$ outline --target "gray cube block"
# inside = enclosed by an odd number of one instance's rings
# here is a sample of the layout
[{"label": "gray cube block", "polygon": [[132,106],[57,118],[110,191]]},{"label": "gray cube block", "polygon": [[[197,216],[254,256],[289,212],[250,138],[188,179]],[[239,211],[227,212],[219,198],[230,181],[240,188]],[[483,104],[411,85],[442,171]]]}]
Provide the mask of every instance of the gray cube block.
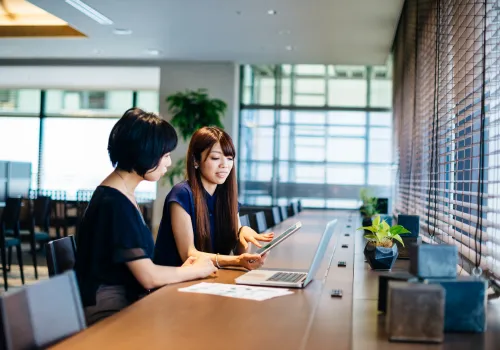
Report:
[{"label": "gray cube block", "polygon": [[458,251],[456,245],[436,244],[422,244],[420,245],[413,245],[409,247],[410,263],[409,272],[422,279],[433,278],[457,278]]},{"label": "gray cube block", "polygon": [[424,283],[437,284],[441,285],[445,290],[445,324],[444,328],[445,332],[484,332],[486,328],[487,289],[488,285],[486,280],[471,276],[459,276],[456,280],[444,279],[435,279],[425,280]]},{"label": "gray cube block", "polygon": [[389,283],[388,301],[386,319],[386,330],[391,341],[415,342],[431,342],[438,343],[443,341],[444,337],[444,307],[445,289],[438,284],[420,284],[391,281]]}]

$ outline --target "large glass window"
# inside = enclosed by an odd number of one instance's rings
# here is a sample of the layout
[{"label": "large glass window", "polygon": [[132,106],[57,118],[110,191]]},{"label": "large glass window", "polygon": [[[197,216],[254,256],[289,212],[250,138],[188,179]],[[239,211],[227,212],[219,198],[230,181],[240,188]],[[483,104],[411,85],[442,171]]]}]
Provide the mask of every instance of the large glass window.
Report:
[{"label": "large glass window", "polygon": [[32,179],[31,184],[32,188],[36,188],[38,169],[39,141],[39,129],[40,121],[38,117],[0,117],[0,160],[5,161],[27,162],[31,164]]},{"label": "large glass window", "polygon": [[[66,190],[69,199],[74,197],[78,189],[94,189],[112,169],[107,150],[108,137],[113,126],[126,109],[132,107],[135,93],[137,106],[151,112],[158,112],[159,100],[157,91],[136,91],[48,90],[24,89],[0,90],[0,160],[27,162],[32,164],[32,176],[31,187],[52,190]],[[143,181],[136,190],[147,197],[156,197],[156,183]],[[40,103],[42,96],[45,96],[44,104]],[[40,147],[40,131],[42,131],[42,141]],[[41,110],[43,104],[45,109]]]},{"label": "large glass window", "polygon": [[39,114],[40,108],[40,90],[32,89],[9,89],[7,90],[0,90],[0,114],[12,115],[21,114]]},{"label": "large glass window", "polygon": [[392,113],[385,101],[386,87],[372,84],[376,80],[384,84],[391,81],[386,67],[315,65],[284,65],[280,66],[243,66],[243,93],[240,129],[239,167],[240,199],[245,204],[282,204],[300,197],[304,206],[328,208],[354,208],[358,206],[359,190],[364,187],[373,187],[377,193],[386,197],[390,196],[392,131]]},{"label": "large glass window", "polygon": [[[45,118],[43,128],[43,150],[42,179],[41,188],[63,190],[67,191],[69,197],[73,197],[79,189],[93,189],[113,170],[107,150],[108,139],[112,128],[118,119],[98,118]],[[142,192],[156,192],[156,184],[151,182],[142,182],[136,190]]]},{"label": "large glass window", "polygon": [[94,116],[121,116],[125,110],[132,106],[133,98],[133,91],[86,91],[54,90],[48,90],[46,93],[46,111],[47,115],[77,116],[85,117]]}]

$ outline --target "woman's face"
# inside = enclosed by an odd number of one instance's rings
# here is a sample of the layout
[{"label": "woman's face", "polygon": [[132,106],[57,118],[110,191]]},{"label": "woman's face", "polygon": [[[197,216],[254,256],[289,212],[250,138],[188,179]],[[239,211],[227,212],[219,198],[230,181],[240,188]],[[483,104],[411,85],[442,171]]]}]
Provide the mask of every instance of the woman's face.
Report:
[{"label": "woman's face", "polygon": [[201,164],[199,164],[199,169],[203,178],[210,183],[219,185],[224,183],[229,175],[233,167],[234,163],[233,157],[224,155],[221,148],[220,143],[216,143],[213,147],[202,152],[201,157]]},{"label": "woman's face", "polygon": [[166,173],[168,168],[171,164],[172,163],[170,155],[170,153],[166,153],[160,160],[156,169],[153,169],[149,171],[145,174],[144,179],[148,181],[155,182],[159,180]]}]

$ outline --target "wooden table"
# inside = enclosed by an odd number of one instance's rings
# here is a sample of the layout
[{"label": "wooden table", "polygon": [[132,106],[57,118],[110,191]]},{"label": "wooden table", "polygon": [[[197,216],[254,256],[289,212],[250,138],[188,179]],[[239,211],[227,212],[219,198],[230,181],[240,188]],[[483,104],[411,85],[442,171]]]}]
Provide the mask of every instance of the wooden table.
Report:
[{"label": "wooden table", "polygon": [[[260,302],[199,294],[177,292],[178,288],[201,282],[193,281],[164,287],[117,314],[56,345],[52,349],[180,349],[255,350],[278,349],[333,349],[337,350],[412,349],[500,349],[500,306],[498,302],[490,302],[488,332],[481,334],[446,335],[446,343],[438,345],[390,343],[384,331],[384,317],[377,314],[378,273],[370,270],[364,261],[362,233],[353,231],[359,226],[357,212],[351,221],[349,212],[317,211],[305,211],[276,227],[277,235],[299,219],[304,227],[271,252],[266,263],[266,268],[308,269],[320,238],[330,220],[337,218],[338,222],[315,280],[304,290],[294,290],[294,294]],[[244,272],[232,270],[219,270],[218,276],[204,282],[234,283],[234,279]],[[343,298],[330,297],[330,289],[343,289]],[[407,269],[407,262],[398,261],[394,269]],[[337,267],[338,260],[346,261],[347,267]],[[348,244],[347,248],[342,248],[342,244]]]},{"label": "wooden table", "polygon": [[[335,244],[344,230],[347,214],[338,222],[322,263],[314,281],[304,290],[294,290],[295,294],[259,302],[208,295],[178,292],[178,288],[201,282],[189,282],[164,287],[117,314],[58,344],[54,349],[152,349],[253,349],[350,349],[352,301],[352,269],[339,270],[334,281],[331,275],[336,266],[329,269]],[[308,269],[326,224],[335,217],[333,211],[305,211],[276,227],[277,235],[297,220],[302,220],[303,228],[271,252],[266,262],[268,268]],[[244,272],[233,270],[219,270],[218,276],[207,281],[233,284],[235,278]],[[340,299],[331,299],[329,290],[338,287],[344,289],[344,297]],[[349,260],[347,252],[344,248],[345,260]],[[353,251],[351,251],[351,261],[347,263],[352,265]]]}]

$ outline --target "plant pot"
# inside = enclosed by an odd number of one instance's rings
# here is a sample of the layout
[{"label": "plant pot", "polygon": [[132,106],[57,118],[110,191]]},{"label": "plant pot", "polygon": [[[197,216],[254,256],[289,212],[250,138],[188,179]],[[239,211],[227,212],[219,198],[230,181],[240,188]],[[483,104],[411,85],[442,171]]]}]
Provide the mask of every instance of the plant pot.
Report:
[{"label": "plant pot", "polygon": [[364,254],[366,259],[370,266],[374,270],[391,270],[393,265],[396,260],[398,256],[398,249],[396,244],[393,244],[391,248],[381,247],[377,246],[370,242],[368,242],[364,250]]},{"label": "plant pot", "polygon": [[372,226],[372,218],[370,217],[363,217],[362,224],[363,227]]}]

